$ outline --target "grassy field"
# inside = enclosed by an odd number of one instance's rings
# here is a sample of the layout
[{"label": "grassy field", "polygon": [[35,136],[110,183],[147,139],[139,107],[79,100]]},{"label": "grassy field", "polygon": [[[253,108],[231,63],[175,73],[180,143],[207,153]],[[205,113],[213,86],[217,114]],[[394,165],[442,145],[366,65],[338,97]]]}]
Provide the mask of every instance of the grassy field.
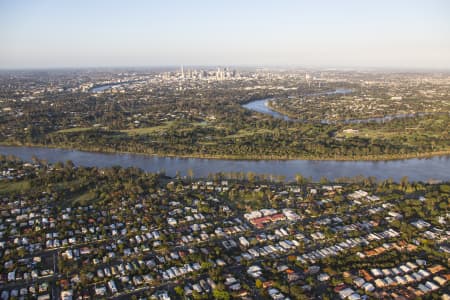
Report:
[{"label": "grassy field", "polygon": [[151,127],[139,128],[128,129],[124,130],[120,130],[120,132],[125,133],[129,135],[141,135],[152,134],[160,132],[164,132],[174,127],[176,127],[178,131],[189,130],[190,130],[195,127],[200,126],[205,126],[207,125],[202,122],[197,122],[187,123],[182,126],[174,121],[170,121],[160,125]]},{"label": "grassy field", "polygon": [[140,135],[151,134],[157,132],[162,132],[167,130],[175,123],[171,121],[172,122],[167,122],[161,125],[157,126],[142,128],[137,128],[122,130],[120,130],[120,132],[125,133],[129,135]]},{"label": "grassy field", "polygon": [[12,182],[4,180],[0,182],[0,193],[7,193],[20,192],[28,190],[31,188],[31,183],[27,180],[15,182]]},{"label": "grassy field", "polygon": [[79,132],[86,131],[94,129],[94,127],[77,127],[73,128],[63,129],[56,132],[57,133],[68,133]]},{"label": "grassy field", "polygon": [[231,139],[243,138],[244,137],[255,135],[267,133],[271,133],[274,132],[268,129],[257,129],[255,130],[239,130],[237,133],[230,135],[225,136],[224,138]]},{"label": "grassy field", "polygon": [[400,134],[397,132],[392,132],[376,130],[366,129],[360,129],[356,132],[352,132],[346,133],[342,132],[342,131],[337,134],[336,137],[341,138],[349,138],[354,137],[369,138],[373,139],[380,138],[387,138],[395,136],[397,136]]},{"label": "grassy field", "polygon": [[375,129],[361,128],[356,131],[358,132],[345,132],[341,131],[337,133],[336,137],[341,138],[348,138],[355,137],[375,139],[387,139],[401,136],[408,137],[412,137],[418,135],[425,135],[431,137],[435,136],[437,137],[440,135],[437,133],[429,133],[425,126],[420,126],[420,125],[416,127],[406,128],[402,128],[398,130],[394,130],[384,129],[386,130]]},{"label": "grassy field", "polygon": [[96,196],[95,192],[91,191],[87,191],[75,195],[69,199],[68,198],[69,204],[70,205],[85,205],[89,203],[90,203],[90,201],[94,200]]}]

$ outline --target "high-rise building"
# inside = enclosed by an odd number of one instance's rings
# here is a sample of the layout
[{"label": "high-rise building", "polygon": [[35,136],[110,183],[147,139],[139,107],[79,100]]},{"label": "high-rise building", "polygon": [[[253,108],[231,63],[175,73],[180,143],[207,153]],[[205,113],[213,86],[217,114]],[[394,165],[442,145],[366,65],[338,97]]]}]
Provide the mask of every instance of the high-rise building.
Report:
[{"label": "high-rise building", "polygon": [[219,80],[221,80],[221,71],[220,67],[218,67],[216,75],[216,79]]},{"label": "high-rise building", "polygon": [[311,74],[310,76],[307,72],[305,75],[305,79],[308,84],[309,88],[311,85]]}]

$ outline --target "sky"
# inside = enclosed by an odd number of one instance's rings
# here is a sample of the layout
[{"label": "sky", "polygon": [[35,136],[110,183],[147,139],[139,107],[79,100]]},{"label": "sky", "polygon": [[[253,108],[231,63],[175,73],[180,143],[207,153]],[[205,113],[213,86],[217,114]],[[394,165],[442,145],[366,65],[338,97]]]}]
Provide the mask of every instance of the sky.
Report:
[{"label": "sky", "polygon": [[275,66],[344,68],[348,67],[450,69],[450,1],[446,0],[311,0],[307,1],[299,0],[141,0],[0,0],[0,69],[31,68],[149,66],[209,65],[238,66]]}]

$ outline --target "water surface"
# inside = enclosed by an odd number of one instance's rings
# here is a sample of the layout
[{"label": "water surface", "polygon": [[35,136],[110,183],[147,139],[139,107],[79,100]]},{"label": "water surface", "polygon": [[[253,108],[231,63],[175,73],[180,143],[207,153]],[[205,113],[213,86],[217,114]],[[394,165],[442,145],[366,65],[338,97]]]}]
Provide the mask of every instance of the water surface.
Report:
[{"label": "water surface", "polygon": [[232,160],[188,158],[175,158],[134,154],[113,154],[89,152],[73,150],[55,149],[40,147],[14,147],[0,146],[0,153],[6,155],[14,155],[29,162],[35,156],[53,163],[60,161],[72,160],[76,165],[104,167],[116,166],[129,167],[137,167],[149,172],[158,172],[164,170],[168,176],[174,176],[178,170],[181,175],[186,175],[190,168],[193,172],[195,177],[205,177],[212,173],[225,172],[253,172],[259,174],[268,174],[285,176],[289,180],[295,179],[295,174],[300,173],[306,177],[310,176],[315,180],[319,180],[323,175],[329,179],[335,179],[341,177],[351,177],[359,175],[374,176],[379,179],[392,178],[398,182],[403,176],[408,176],[410,180],[425,181],[430,179],[445,180],[450,180],[450,156],[438,156],[430,158],[381,161],[328,161],[306,160]]}]

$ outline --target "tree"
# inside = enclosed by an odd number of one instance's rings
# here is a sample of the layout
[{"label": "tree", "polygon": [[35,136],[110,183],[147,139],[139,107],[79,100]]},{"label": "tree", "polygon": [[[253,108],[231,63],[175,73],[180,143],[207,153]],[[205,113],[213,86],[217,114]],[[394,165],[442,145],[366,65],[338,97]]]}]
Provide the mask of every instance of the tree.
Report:
[{"label": "tree", "polygon": [[64,166],[65,165],[61,162],[59,161],[55,163],[54,166],[55,169],[62,169]]},{"label": "tree", "polygon": [[407,176],[403,176],[400,181],[401,186],[403,190],[407,190],[406,189],[408,185],[408,178]]},{"label": "tree", "polygon": [[67,167],[65,168],[72,169],[74,168],[74,164],[72,160],[67,160],[65,166]]},{"label": "tree", "polygon": [[249,182],[253,183],[255,179],[255,173],[254,173],[250,171],[247,173],[247,178]]},{"label": "tree", "polygon": [[329,181],[327,177],[323,176],[320,178],[320,184],[323,184],[321,185],[326,184],[329,182]]},{"label": "tree", "polygon": [[194,177],[194,173],[192,169],[190,167],[187,172],[187,174],[188,178],[192,180]]},{"label": "tree", "polygon": [[183,288],[180,286],[176,286],[174,289],[174,291],[177,292],[175,293],[181,297],[182,295],[183,297],[184,292]]},{"label": "tree", "polygon": [[302,185],[306,183],[306,178],[299,173],[295,175],[295,179],[297,183],[297,184]]},{"label": "tree", "polygon": [[450,185],[446,184],[443,184],[439,186],[441,192],[449,194],[450,192]]},{"label": "tree", "polygon": [[227,292],[223,290],[220,290],[216,289],[214,290],[213,291],[213,295],[214,299],[219,300],[229,300],[230,298],[230,294]]},{"label": "tree", "polygon": [[258,278],[255,282],[255,284],[256,288],[261,289],[263,286],[263,284],[261,280],[259,279]]},{"label": "tree", "polygon": [[291,288],[291,295],[292,295],[294,299],[300,300],[304,300],[309,299],[304,293],[304,292],[299,285],[293,285]]}]

